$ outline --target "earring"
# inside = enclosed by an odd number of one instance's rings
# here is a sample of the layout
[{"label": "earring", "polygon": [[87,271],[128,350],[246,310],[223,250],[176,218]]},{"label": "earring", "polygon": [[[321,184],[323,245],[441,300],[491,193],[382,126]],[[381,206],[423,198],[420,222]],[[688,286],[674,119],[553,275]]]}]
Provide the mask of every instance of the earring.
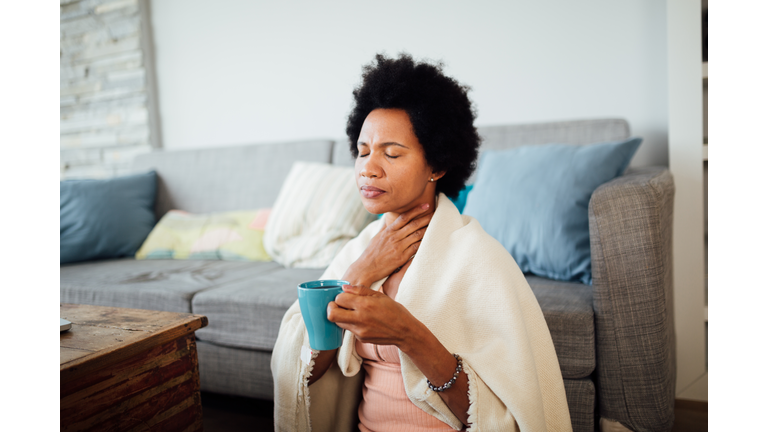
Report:
[{"label": "earring", "polygon": [[432,178],[428,181],[433,182],[434,182],[434,178]]}]

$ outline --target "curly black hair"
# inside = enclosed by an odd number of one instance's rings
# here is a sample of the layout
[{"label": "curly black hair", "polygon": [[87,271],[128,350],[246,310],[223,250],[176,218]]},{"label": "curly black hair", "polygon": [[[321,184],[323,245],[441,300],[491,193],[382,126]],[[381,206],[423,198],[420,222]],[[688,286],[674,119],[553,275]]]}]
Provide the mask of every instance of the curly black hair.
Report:
[{"label": "curly black hair", "polygon": [[353,157],[358,157],[357,143],[364,121],[371,111],[381,108],[389,109],[393,108],[406,110],[415,134],[425,152],[428,165],[435,171],[446,171],[445,175],[437,181],[436,190],[454,198],[458,195],[475,168],[481,140],[473,123],[477,115],[467,94],[470,88],[443,74],[441,62],[435,65],[424,62],[415,62],[410,55],[402,53],[394,60],[382,54],[377,54],[373,63],[363,67],[362,84],[353,91],[354,106],[348,117],[346,131]]}]

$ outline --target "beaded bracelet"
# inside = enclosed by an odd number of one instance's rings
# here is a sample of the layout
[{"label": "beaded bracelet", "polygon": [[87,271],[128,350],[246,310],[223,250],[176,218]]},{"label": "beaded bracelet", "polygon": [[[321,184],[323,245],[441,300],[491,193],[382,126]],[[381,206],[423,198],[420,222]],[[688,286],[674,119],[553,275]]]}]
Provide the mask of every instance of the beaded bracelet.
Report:
[{"label": "beaded bracelet", "polygon": [[432,391],[438,392],[442,392],[450,388],[455,382],[459,374],[463,369],[461,357],[457,354],[453,354],[457,361],[457,366],[454,373],[452,378],[446,383],[439,387],[434,386],[427,378],[427,383],[429,387]]}]

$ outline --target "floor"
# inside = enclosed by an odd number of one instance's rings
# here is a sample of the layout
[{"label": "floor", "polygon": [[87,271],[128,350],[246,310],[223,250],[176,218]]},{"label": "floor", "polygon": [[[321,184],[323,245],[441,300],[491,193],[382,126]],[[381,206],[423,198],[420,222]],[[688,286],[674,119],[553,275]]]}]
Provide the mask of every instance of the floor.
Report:
[{"label": "floor", "polygon": [[203,423],[205,432],[238,432],[243,431],[254,432],[274,430],[273,425],[273,404],[271,400],[267,401],[263,400],[201,392],[201,400],[203,408]]},{"label": "floor", "polygon": [[675,424],[673,425],[672,432],[695,432],[708,430],[708,403],[682,400],[675,400]]},{"label": "floor", "polygon": [[[273,401],[268,401],[202,392],[201,396],[203,411],[204,428],[205,432],[244,432],[273,431]],[[708,416],[706,403],[702,403],[683,401],[676,401],[675,412],[676,420],[671,432],[699,432],[708,430],[707,420]]]}]

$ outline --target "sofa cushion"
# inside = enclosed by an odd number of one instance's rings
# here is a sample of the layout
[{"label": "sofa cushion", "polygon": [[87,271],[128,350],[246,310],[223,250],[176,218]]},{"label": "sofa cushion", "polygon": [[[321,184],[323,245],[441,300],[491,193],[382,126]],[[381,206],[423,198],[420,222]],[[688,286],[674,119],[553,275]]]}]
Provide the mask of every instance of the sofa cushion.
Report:
[{"label": "sofa cushion", "polygon": [[264,351],[227,347],[199,340],[196,342],[198,357],[200,387],[202,391],[260,399],[273,400],[273,378],[270,365],[271,357],[271,351]]},{"label": "sofa cushion", "polygon": [[460,191],[456,198],[448,197],[454,204],[459,212],[459,213],[463,213],[463,211],[466,205],[466,201],[469,193],[470,193],[474,186],[473,184],[466,184]]},{"label": "sofa cushion", "polygon": [[348,138],[340,138],[342,139],[335,140],[333,144],[332,157],[332,164],[338,166],[354,167],[355,163],[355,159],[351,153],[350,146]]},{"label": "sofa cushion", "polygon": [[205,261],[193,260],[136,260],[132,258],[114,260],[94,261],[60,266],[60,302],[65,303],[73,303],[190,313],[192,296],[198,293],[231,282],[256,278],[260,274],[280,267],[276,263],[270,262]]},{"label": "sofa cushion", "polygon": [[155,219],[153,211],[157,186],[157,177],[155,172],[140,174],[102,180],[91,179],[75,180],[67,180],[60,182],[60,263],[68,263],[95,259],[114,258],[133,255],[152,229]]},{"label": "sofa cushion", "polygon": [[[255,277],[231,283],[200,292],[192,299],[192,313],[207,315],[210,325],[195,332],[198,339],[224,346],[271,351],[276,341],[283,315],[297,298],[296,287],[299,283],[317,279],[323,274],[323,269],[299,269],[273,268]],[[528,275],[527,279],[541,307],[551,334],[564,378],[578,379],[589,376],[595,367],[595,344],[594,315],[592,309],[591,287],[578,283],[554,281]]]},{"label": "sofa cushion", "polygon": [[583,379],[564,379],[564,386],[571,419],[572,427],[572,432],[595,432],[595,427],[596,391],[594,383],[590,378]]},{"label": "sofa cushion", "polygon": [[596,354],[594,316],[592,301],[592,287],[579,283],[555,281],[535,276],[525,276],[540,305],[552,337],[562,373],[564,378],[577,379],[589,376],[596,367]]},{"label": "sofa cushion", "polygon": [[198,339],[226,346],[272,351],[275,343],[283,316],[288,309],[297,299],[297,284],[318,279],[325,269],[287,269],[279,266],[250,279],[227,284],[218,288],[198,293],[192,300],[192,313],[206,315],[210,325],[197,331],[196,335]]},{"label": "sofa cushion", "polygon": [[293,166],[281,189],[266,226],[263,243],[266,251],[275,261],[287,267],[306,268],[326,268],[345,244],[376,218],[363,207],[353,168],[333,166],[329,164],[311,163],[297,161]]},{"label": "sofa cushion", "polygon": [[263,244],[264,225],[269,213],[269,209],[213,213],[199,215],[176,210],[167,212],[152,230],[135,255],[136,259],[200,259],[254,261],[271,261],[270,257],[264,249]]},{"label": "sofa cushion", "polygon": [[587,205],[594,190],[624,172],[642,140],[634,139],[581,146],[558,144],[527,146],[500,151],[485,151],[480,161],[477,180],[468,196],[464,213],[476,218],[488,234],[497,239],[512,255],[522,271],[557,280],[576,281],[591,284],[590,237]]}]

